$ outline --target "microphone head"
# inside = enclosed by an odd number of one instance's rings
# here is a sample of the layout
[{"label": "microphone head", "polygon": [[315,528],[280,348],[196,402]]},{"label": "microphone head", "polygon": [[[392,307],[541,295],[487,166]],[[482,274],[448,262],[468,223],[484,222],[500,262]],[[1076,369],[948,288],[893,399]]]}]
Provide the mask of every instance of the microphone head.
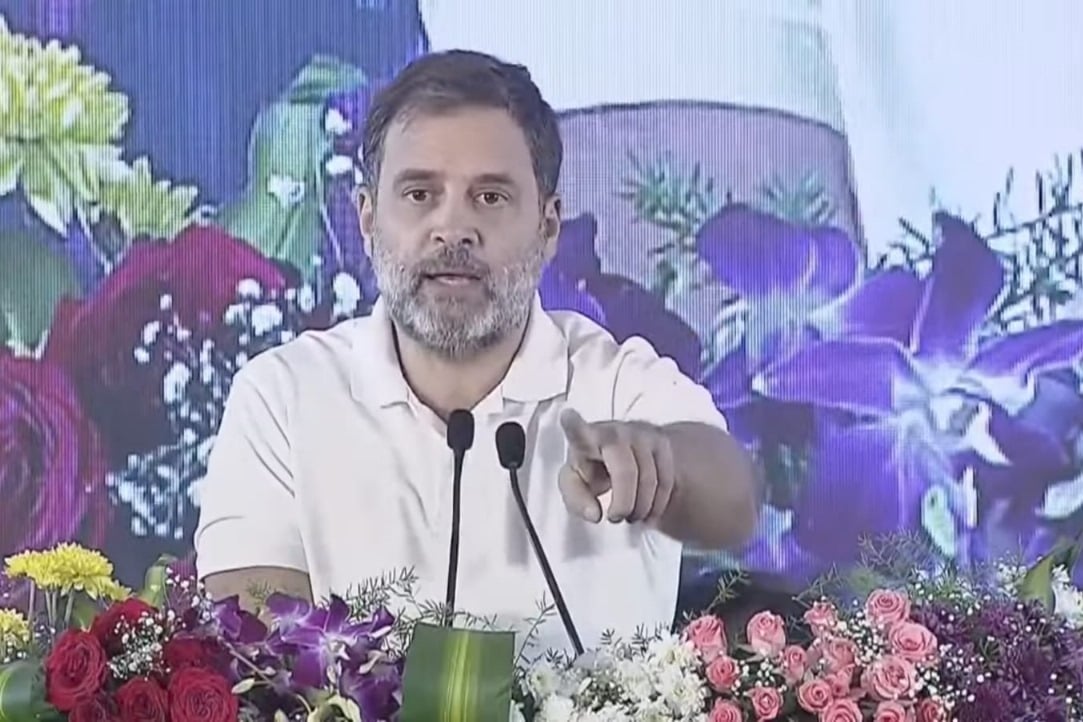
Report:
[{"label": "microphone head", "polygon": [[469,410],[459,409],[452,412],[448,417],[446,434],[447,444],[453,451],[462,453],[471,448],[474,438],[474,418]]},{"label": "microphone head", "polygon": [[499,461],[502,467],[509,470],[518,470],[524,462],[526,443],[525,431],[519,423],[512,421],[501,423],[496,432],[495,437]]}]

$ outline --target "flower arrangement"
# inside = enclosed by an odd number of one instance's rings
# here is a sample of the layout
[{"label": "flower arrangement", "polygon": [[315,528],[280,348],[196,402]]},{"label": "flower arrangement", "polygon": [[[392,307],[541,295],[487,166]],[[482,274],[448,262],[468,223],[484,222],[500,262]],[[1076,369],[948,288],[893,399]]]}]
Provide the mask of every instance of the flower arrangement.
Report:
[{"label": "flower arrangement", "polygon": [[[934,578],[880,576],[880,583],[864,593],[857,575],[846,590],[825,578],[798,614],[784,617],[769,609],[759,610],[740,626],[713,611],[690,616],[675,632],[659,632],[625,641],[611,635],[578,659],[552,649],[534,661],[522,658],[513,680],[511,719],[526,722],[614,722],[640,720],[707,722],[949,722],[1083,719],[1083,631],[1045,602],[1064,563],[1073,563],[1078,546],[1063,546],[1020,574],[999,573],[986,583],[948,571]],[[186,722],[200,720],[337,720],[398,721],[409,664],[409,642],[415,623],[443,615],[437,606],[412,617],[409,573],[364,583],[357,593],[315,604],[274,593],[262,596],[259,616],[240,608],[236,597],[212,601],[194,580],[171,571],[164,561],[148,572],[143,590],[135,594],[113,580],[111,563],[100,553],[66,543],[46,550],[24,552],[6,559],[6,577],[31,584],[28,612],[0,608],[0,719],[15,722],[44,719]],[[391,613],[395,596],[405,604]]]},{"label": "flower arrangement", "polygon": [[915,620],[912,605],[906,593],[880,589],[871,594],[860,609],[841,610],[828,600],[817,601],[804,615],[805,637],[789,639],[786,620],[771,611],[760,611],[748,621],[741,643],[730,643],[723,620],[710,614],[695,617],[679,635],[664,635],[636,644],[609,643],[591,658],[555,665],[546,661],[527,676],[531,705],[537,709],[537,720],[632,720],[648,709],[656,720],[706,719],[713,722],[815,719],[836,722],[930,720],[945,719],[959,692],[943,685],[939,676],[940,646],[932,631]]}]

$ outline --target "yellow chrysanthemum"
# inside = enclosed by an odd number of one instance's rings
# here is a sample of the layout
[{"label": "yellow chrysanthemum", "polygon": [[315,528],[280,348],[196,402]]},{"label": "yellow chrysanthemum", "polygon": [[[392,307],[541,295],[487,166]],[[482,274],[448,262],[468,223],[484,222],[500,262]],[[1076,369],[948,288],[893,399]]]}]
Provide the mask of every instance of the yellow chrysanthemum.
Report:
[{"label": "yellow chrysanthemum", "polygon": [[87,584],[85,588],[86,593],[93,599],[99,599],[111,602],[121,601],[132,596],[132,590],[122,585],[110,578],[97,580]]},{"label": "yellow chrysanthemum", "polygon": [[49,550],[23,552],[7,559],[7,575],[13,578],[27,577],[40,589],[67,592],[74,590],[105,589],[114,590],[113,567],[109,560],[100,553],[75,544],[66,543]]},{"label": "yellow chrysanthemum", "polygon": [[19,611],[12,609],[0,609],[0,648],[4,648],[9,651],[23,650],[28,648],[31,640],[31,630],[28,620]]}]

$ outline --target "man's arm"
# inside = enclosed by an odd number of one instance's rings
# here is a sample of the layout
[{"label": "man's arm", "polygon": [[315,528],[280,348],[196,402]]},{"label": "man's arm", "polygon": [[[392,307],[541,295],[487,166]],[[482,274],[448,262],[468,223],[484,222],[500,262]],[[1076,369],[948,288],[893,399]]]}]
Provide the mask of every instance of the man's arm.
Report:
[{"label": "man's arm", "polygon": [[615,392],[615,413],[618,420],[644,422],[659,428],[667,441],[672,460],[674,484],[668,506],[655,526],[666,535],[686,543],[710,549],[737,549],[751,538],[757,526],[762,499],[762,490],[749,453],[729,434],[725,418],[718,410],[707,390],[683,374],[671,359],[658,357],[645,342],[631,340],[625,343],[629,350],[618,375]]},{"label": "man's arm", "polygon": [[256,359],[236,375],[208,463],[208,472],[200,487],[200,518],[195,537],[197,571],[209,594],[217,600],[237,595],[243,608],[256,613],[268,594],[278,592],[311,600],[313,596],[299,526],[284,405],[281,401],[273,359]]},{"label": "man's arm", "polygon": [[716,426],[695,422],[679,422],[661,426],[661,430],[669,441],[675,463],[674,488],[669,505],[657,525],[659,530],[676,539],[707,548],[738,548],[752,537],[758,521],[762,493],[749,455],[729,434]]}]

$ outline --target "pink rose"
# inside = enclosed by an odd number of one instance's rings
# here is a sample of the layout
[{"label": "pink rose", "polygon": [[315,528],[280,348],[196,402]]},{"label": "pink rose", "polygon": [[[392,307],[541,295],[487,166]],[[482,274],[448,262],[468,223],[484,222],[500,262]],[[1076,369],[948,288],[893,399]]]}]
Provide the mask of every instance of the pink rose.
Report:
[{"label": "pink rose", "polygon": [[910,615],[910,602],[907,595],[897,591],[878,589],[870,594],[865,605],[865,611],[868,618],[874,625],[886,628],[908,619]]},{"label": "pink rose", "polygon": [[808,624],[815,636],[819,637],[833,630],[838,622],[838,617],[836,608],[830,602],[815,602],[811,608],[804,613],[803,618],[807,625]]},{"label": "pink rose", "polygon": [[710,711],[709,718],[709,722],[743,722],[744,719],[742,710],[731,701],[723,700],[717,700]]},{"label": "pink rose", "polygon": [[836,696],[830,683],[822,679],[812,679],[802,684],[797,691],[797,700],[802,709],[812,713],[822,712]]},{"label": "pink rose", "polygon": [[768,611],[763,611],[753,616],[748,622],[746,632],[750,647],[757,653],[766,657],[773,657],[782,651],[786,644],[783,618]]},{"label": "pink rose", "polygon": [[788,684],[792,685],[802,680],[808,670],[809,664],[809,659],[806,650],[796,645],[791,645],[784,649],[781,656],[781,665],[784,678]]},{"label": "pink rose", "polygon": [[706,676],[712,688],[719,692],[731,692],[735,688],[740,676],[736,661],[728,656],[722,655],[714,659],[706,668]]},{"label": "pink rose", "polygon": [[847,698],[833,700],[820,714],[819,717],[820,722],[862,722],[863,716],[860,709],[855,701]]},{"label": "pink rose", "polygon": [[848,667],[828,674],[824,676],[824,680],[831,686],[833,696],[838,698],[851,696],[853,681],[853,676],[852,667]]},{"label": "pink rose", "polygon": [[946,710],[942,703],[935,699],[924,699],[918,704],[916,712],[917,722],[946,722],[948,718]]},{"label": "pink rose", "polygon": [[914,718],[913,713],[901,704],[894,701],[886,701],[879,704],[874,714],[873,722],[913,722]]},{"label": "pink rose", "polygon": [[935,662],[938,656],[938,642],[932,632],[922,625],[914,622],[904,622],[893,627],[889,633],[889,643],[894,653],[916,664],[926,664]]},{"label": "pink rose", "polygon": [[709,663],[726,650],[727,646],[727,640],[722,622],[716,617],[712,615],[706,615],[696,619],[689,624],[685,630],[684,635],[685,639],[691,642],[704,661]]},{"label": "pink rose", "polygon": [[774,688],[758,686],[751,689],[747,695],[750,700],[758,722],[762,722],[775,719],[781,710],[782,698],[778,690]]},{"label": "pink rose", "polygon": [[819,652],[826,668],[830,672],[835,672],[843,670],[850,670],[856,665],[857,649],[856,644],[851,640],[840,637],[830,637],[823,640],[819,648]]},{"label": "pink rose", "polygon": [[862,679],[862,687],[878,700],[892,701],[910,697],[913,693],[917,682],[917,673],[913,665],[905,659],[896,655],[887,655],[875,661],[865,669]]}]

